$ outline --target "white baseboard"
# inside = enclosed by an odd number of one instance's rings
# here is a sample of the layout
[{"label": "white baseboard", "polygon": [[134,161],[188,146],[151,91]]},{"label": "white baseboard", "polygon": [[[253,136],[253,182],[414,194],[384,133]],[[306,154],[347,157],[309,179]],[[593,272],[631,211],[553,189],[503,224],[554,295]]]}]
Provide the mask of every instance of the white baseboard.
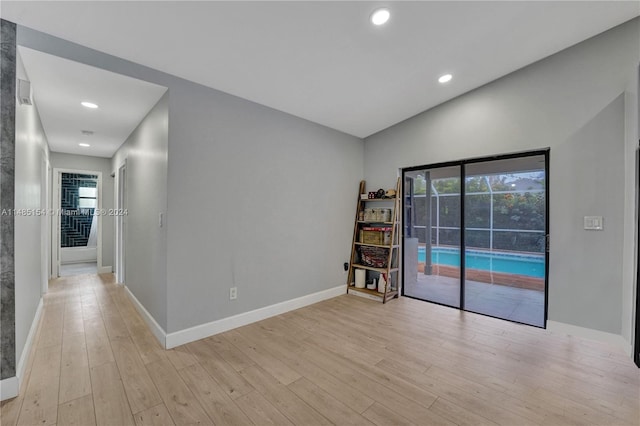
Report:
[{"label": "white baseboard", "polygon": [[152,333],[160,343],[163,348],[167,347],[166,346],[166,333],[153,317],[139,301],[125,284],[124,287],[129,298],[133,303],[136,309],[143,318],[151,330]]},{"label": "white baseboard", "polygon": [[111,266],[103,266],[98,269],[98,273],[101,274],[108,273],[112,273],[113,271],[113,267]]},{"label": "white baseboard", "polygon": [[548,320],[547,323],[547,330],[555,334],[568,335],[606,343],[619,347],[628,355],[632,356],[632,346],[620,335],[582,327],[564,323]]},{"label": "white baseboard", "polygon": [[36,334],[41,316],[43,307],[43,298],[41,297],[31,326],[21,356],[17,365],[17,376],[19,379],[19,386],[22,382],[22,377],[24,377],[26,366]]},{"label": "white baseboard", "polygon": [[18,395],[19,387],[19,382],[17,376],[12,377],[0,380],[0,401],[2,401],[16,397]]},{"label": "white baseboard", "polygon": [[34,341],[43,309],[43,299],[41,297],[33,320],[20,358],[17,364],[16,371],[16,376],[9,378],[0,381],[0,401],[16,397],[19,392],[25,372],[26,366]]},{"label": "white baseboard", "polygon": [[166,348],[169,349],[239,327],[262,320],[316,303],[325,300],[345,294],[346,290],[345,285],[339,286],[297,298],[236,315],[211,322],[175,332],[170,333],[166,335]]}]

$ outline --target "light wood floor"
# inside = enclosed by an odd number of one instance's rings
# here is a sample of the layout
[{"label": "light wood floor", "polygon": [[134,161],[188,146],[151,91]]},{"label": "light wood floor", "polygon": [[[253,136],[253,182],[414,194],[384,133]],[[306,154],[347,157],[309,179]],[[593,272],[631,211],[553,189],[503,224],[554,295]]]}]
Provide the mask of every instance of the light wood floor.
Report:
[{"label": "light wood floor", "polygon": [[162,350],[120,287],[114,285],[112,275],[61,278],[51,284],[21,395],[2,404],[1,425],[71,424],[82,425],[212,424],[219,425],[327,425],[332,424],[421,425],[442,424],[565,425],[582,424],[613,425],[639,424],[640,372],[625,355],[610,347],[585,340],[555,336],[545,331],[405,298],[384,305],[352,296],[343,296],[168,351]]}]

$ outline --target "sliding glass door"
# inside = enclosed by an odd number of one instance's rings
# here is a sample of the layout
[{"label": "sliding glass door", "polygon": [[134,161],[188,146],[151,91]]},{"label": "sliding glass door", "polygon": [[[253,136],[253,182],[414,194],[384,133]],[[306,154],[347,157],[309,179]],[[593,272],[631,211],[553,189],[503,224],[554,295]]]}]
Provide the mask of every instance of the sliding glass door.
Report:
[{"label": "sliding glass door", "polygon": [[472,160],[442,165],[413,168],[404,171],[404,278],[403,295],[513,321],[544,327],[546,319],[547,237],[547,151],[488,160]]},{"label": "sliding glass door", "polygon": [[[426,168],[405,173],[405,210],[404,250],[405,256],[404,295],[454,307],[460,307],[461,287],[460,249],[461,235],[461,166]],[[407,192],[407,186],[413,186],[412,194]]]},{"label": "sliding glass door", "polygon": [[464,229],[465,251],[465,276],[464,297],[466,310],[533,325],[543,327],[545,316],[546,226],[546,186],[545,155],[539,155],[473,163],[465,165],[465,214]]}]

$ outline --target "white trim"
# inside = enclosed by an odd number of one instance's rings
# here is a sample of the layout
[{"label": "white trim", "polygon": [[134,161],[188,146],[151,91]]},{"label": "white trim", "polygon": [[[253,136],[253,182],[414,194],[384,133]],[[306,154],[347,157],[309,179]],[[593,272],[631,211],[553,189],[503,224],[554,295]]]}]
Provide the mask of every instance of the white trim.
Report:
[{"label": "white trim", "polygon": [[97,270],[98,274],[112,273],[113,271],[113,270],[112,266],[104,266],[100,268],[99,267],[98,272]]},{"label": "white trim", "polygon": [[43,308],[43,300],[41,297],[32,323],[20,358],[17,365],[16,376],[9,378],[0,381],[0,401],[12,398],[17,396],[22,383],[23,376],[24,378],[27,361],[31,351],[39,324]]},{"label": "white trim", "polygon": [[169,349],[239,327],[243,326],[316,303],[342,295],[346,293],[345,285],[341,285],[336,287],[286,301],[229,317],[196,326],[175,332],[166,335],[166,348]]},{"label": "white trim", "polygon": [[621,335],[582,327],[555,321],[548,320],[546,329],[554,334],[565,335],[569,335],[601,342],[616,346],[623,350],[628,356],[631,356],[633,351],[631,346]]},{"label": "white trim", "polygon": [[17,365],[17,376],[19,379],[19,384],[21,384],[21,379],[24,375],[28,358],[36,335],[43,308],[43,298],[40,298],[38,306],[26,340],[21,356]]},{"label": "white trim", "polygon": [[[116,278],[116,282],[121,283],[125,283],[125,237],[125,216],[119,213],[115,219],[114,223],[115,227],[114,250],[114,270]],[[122,163],[116,168],[114,179],[114,198],[116,211],[120,212],[126,208],[126,169],[127,159],[125,158]]]},{"label": "white trim", "polygon": [[14,376],[6,379],[0,380],[0,401],[2,401],[16,397],[18,394],[19,385],[17,376]]},{"label": "white trim", "polygon": [[153,317],[140,302],[125,284],[124,287],[128,296],[133,303],[136,309],[140,314],[148,325],[152,332],[163,348],[166,347],[166,338],[167,336],[164,330],[156,321]]}]

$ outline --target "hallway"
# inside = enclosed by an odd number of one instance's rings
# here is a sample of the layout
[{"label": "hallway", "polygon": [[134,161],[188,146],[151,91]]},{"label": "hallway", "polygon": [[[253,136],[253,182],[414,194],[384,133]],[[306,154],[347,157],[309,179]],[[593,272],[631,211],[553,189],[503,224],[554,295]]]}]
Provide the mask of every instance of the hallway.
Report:
[{"label": "hallway", "polygon": [[640,374],[626,355],[609,346],[405,298],[384,305],[345,295],[166,351],[162,349],[129,300],[123,287],[115,285],[112,274],[67,277],[52,281],[44,302],[44,311],[20,397],[2,403],[1,425],[166,425],[177,424],[226,425],[407,424],[555,424],[637,424]]}]

